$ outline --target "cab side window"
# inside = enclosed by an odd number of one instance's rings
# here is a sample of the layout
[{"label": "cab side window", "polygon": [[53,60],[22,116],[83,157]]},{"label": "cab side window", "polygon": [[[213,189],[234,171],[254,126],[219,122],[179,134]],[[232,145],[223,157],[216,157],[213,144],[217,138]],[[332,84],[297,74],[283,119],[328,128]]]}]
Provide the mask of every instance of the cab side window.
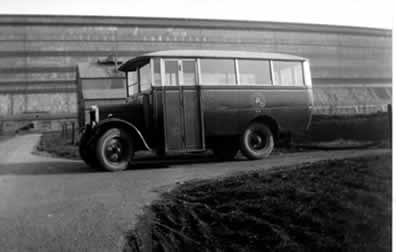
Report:
[{"label": "cab side window", "polygon": [[137,72],[135,71],[129,71],[131,72],[127,72],[128,95],[130,96],[135,94],[138,93],[139,89],[138,88],[138,79]]},{"label": "cab side window", "polygon": [[151,87],[151,73],[150,64],[147,64],[139,68],[140,81],[141,91],[145,91],[150,89]]}]

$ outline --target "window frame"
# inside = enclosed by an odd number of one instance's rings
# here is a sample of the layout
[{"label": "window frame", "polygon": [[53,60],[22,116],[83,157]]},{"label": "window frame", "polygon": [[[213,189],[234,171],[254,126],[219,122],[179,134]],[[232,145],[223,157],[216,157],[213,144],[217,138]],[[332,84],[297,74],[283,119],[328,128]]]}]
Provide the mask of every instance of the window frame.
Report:
[{"label": "window frame", "polygon": [[[235,61],[236,61],[238,80],[238,84],[236,85],[245,86],[263,86],[265,87],[274,86],[274,83],[272,70],[272,61],[271,59],[263,58],[257,58],[259,59],[251,58],[236,58]],[[241,75],[240,70],[240,61],[260,61],[267,62],[268,64],[268,70],[270,83],[257,83],[251,84],[241,83],[240,78]]]},{"label": "window frame", "polygon": [[[144,91],[141,90],[141,75],[140,70],[142,66],[136,67],[136,72],[138,80],[138,92],[135,94],[150,92],[153,87],[159,87],[172,86],[170,85],[166,85],[165,80],[165,62],[168,60],[172,60],[177,62],[179,82],[176,86],[193,86],[192,84],[184,85],[184,79],[183,62],[184,60],[195,62],[195,85],[204,86],[222,86],[226,87],[237,86],[246,86],[269,87],[307,87],[308,85],[305,70],[306,67],[305,60],[283,59],[269,58],[228,58],[206,57],[151,57],[148,63],[150,66],[150,76],[151,80],[149,89]],[[235,82],[226,84],[222,83],[202,83],[203,78],[201,61],[206,59],[215,60],[229,60],[233,62],[233,66]],[[245,60],[248,61],[263,61],[269,63],[269,75],[270,83],[263,83],[247,84],[241,83],[240,63]],[[300,66],[302,77],[302,83],[290,85],[291,84],[280,84],[275,82],[275,73],[274,62],[289,62],[298,63]],[[160,83],[153,83],[155,74],[154,69],[154,60],[159,59],[160,73]],[[126,79],[128,85],[129,74],[131,72],[126,72]],[[127,96],[132,96],[129,92],[129,84],[127,87]]]},{"label": "window frame", "polygon": [[[126,85],[127,93],[127,97],[129,97],[139,94],[140,92],[139,78],[138,75],[139,75],[139,71],[134,70],[136,71],[133,72],[136,72],[137,81],[136,84],[133,85],[129,85],[129,73],[133,71],[126,72]],[[130,94],[129,89],[132,86],[138,86],[138,91],[136,93],[132,94]]]},{"label": "window frame", "polygon": [[[139,89],[139,93],[150,93],[152,89],[153,85],[153,66],[151,63],[152,63],[151,58],[150,58],[149,62],[146,64],[142,66],[139,66],[138,77]],[[145,90],[142,90],[141,84],[141,68],[147,66],[145,65],[149,65],[148,74],[149,72],[148,76],[150,77],[149,84],[149,88]]]},{"label": "window frame", "polygon": [[[129,71],[125,72],[126,74],[126,79],[127,97],[129,97],[134,96],[138,94],[146,93],[150,93],[153,87],[154,75],[154,69],[153,58],[150,58],[147,64],[142,65],[143,66],[136,67],[135,71]],[[150,87],[147,89],[142,91],[141,86],[141,68],[147,66],[148,64],[149,69],[148,70],[148,75],[150,79],[149,84],[150,82]],[[129,85],[129,73],[132,72],[136,72],[137,80],[137,84],[133,85]],[[130,94],[129,89],[129,87],[137,85],[138,87],[138,91],[134,94]],[[162,80],[162,75],[161,77],[161,82]]]},{"label": "window frame", "polygon": [[[161,73],[161,86],[163,87],[168,86],[166,87],[185,86],[195,86],[199,85],[199,75],[198,60],[197,58],[189,57],[182,58],[166,57],[167,58],[162,58],[160,59]],[[176,61],[177,65],[178,79],[178,83],[175,84],[177,85],[168,85],[164,82],[166,82],[166,70],[165,72],[166,61]],[[193,84],[185,84],[184,81],[184,72],[183,61],[187,61],[195,63],[194,64],[195,78],[194,77],[195,83]]]},{"label": "window frame", "polygon": [[[279,59],[271,59],[271,66],[272,78],[273,86],[280,87],[307,87],[305,72],[304,68],[305,70],[304,60],[297,60]],[[296,83],[292,85],[288,84],[283,84],[275,83],[275,79],[274,62],[290,62],[299,63],[301,71],[302,83],[300,84],[295,84],[298,82],[293,82]]]},{"label": "window frame", "polygon": [[[207,87],[214,86],[237,86],[239,85],[237,77],[237,70],[235,60],[236,62],[236,58],[226,58],[208,57],[202,57],[197,59],[199,59],[199,61],[197,61],[199,73],[198,71],[199,81],[198,85],[201,86],[209,86]],[[228,84],[220,83],[208,83],[206,84],[202,82],[203,77],[202,76],[202,69],[201,60],[207,60],[205,59],[214,60],[228,60],[232,61],[234,70],[234,77],[235,83],[226,83]]]}]

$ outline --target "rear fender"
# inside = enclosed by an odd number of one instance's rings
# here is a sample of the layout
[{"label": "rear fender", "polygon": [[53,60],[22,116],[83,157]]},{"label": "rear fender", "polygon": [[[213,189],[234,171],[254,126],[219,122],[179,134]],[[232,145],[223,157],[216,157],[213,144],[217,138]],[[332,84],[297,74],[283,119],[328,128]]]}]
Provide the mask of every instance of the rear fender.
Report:
[{"label": "rear fender", "polygon": [[278,140],[279,140],[281,130],[279,125],[275,119],[269,116],[263,115],[264,116],[260,116],[251,121],[249,124],[254,122],[258,122],[262,123],[269,126],[270,128],[275,137],[276,142]]}]

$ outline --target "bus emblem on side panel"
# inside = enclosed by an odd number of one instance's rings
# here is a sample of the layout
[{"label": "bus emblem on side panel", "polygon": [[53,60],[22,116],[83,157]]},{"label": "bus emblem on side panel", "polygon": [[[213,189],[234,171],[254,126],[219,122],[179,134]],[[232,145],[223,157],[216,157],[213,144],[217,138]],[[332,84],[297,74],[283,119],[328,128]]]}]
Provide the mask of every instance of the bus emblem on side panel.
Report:
[{"label": "bus emblem on side panel", "polygon": [[260,95],[261,96],[256,96],[255,99],[255,104],[260,107],[264,107],[266,105],[265,98],[264,96]]}]

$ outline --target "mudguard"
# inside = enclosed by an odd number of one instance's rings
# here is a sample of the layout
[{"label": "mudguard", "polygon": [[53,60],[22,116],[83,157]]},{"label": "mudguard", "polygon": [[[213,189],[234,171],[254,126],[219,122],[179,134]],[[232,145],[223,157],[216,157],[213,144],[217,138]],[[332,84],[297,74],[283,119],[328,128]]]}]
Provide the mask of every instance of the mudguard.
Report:
[{"label": "mudguard", "polygon": [[[143,135],[138,129],[136,126],[129,122],[121,119],[115,118],[109,118],[101,121],[91,129],[91,133],[88,142],[87,140],[87,144],[89,144],[95,139],[105,132],[107,129],[114,128],[123,128],[130,132],[136,141],[140,141],[139,142],[143,148],[151,152],[151,149],[147,143]],[[89,134],[89,130],[87,130],[88,135]]]}]

